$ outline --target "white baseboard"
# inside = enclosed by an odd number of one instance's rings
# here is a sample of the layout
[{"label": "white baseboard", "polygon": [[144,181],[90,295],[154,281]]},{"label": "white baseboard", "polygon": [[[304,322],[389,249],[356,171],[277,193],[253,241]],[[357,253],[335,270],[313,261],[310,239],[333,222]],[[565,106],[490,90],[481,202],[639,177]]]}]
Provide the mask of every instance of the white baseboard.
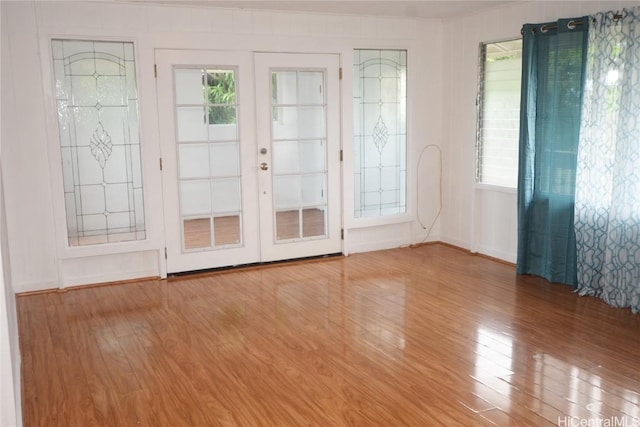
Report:
[{"label": "white baseboard", "polygon": [[46,281],[30,282],[14,282],[12,287],[15,294],[25,293],[46,290],[55,289],[59,288],[59,282],[56,280],[44,280]]},{"label": "white baseboard", "polygon": [[367,252],[381,250],[392,249],[410,245],[410,243],[404,239],[395,239],[391,240],[361,243],[355,244],[349,246],[348,254]]},{"label": "white baseboard", "polygon": [[153,277],[159,277],[159,273],[157,269],[149,269],[147,270],[143,270],[123,272],[117,272],[93,275],[69,277],[63,279],[63,283],[61,283],[60,288],[64,288],[73,286],[90,285],[128,280],[132,280]]},{"label": "white baseboard", "polygon": [[493,258],[496,258],[500,260],[515,264],[517,260],[517,254],[507,252],[485,247],[481,247],[478,249],[478,253],[489,256]]}]

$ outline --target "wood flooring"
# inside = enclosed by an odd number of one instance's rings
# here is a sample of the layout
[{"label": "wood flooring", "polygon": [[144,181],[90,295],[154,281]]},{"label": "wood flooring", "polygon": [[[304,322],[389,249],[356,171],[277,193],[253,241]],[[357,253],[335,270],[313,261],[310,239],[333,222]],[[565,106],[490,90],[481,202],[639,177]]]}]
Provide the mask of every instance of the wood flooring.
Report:
[{"label": "wood flooring", "polygon": [[[577,296],[569,287],[526,276],[516,276],[513,267],[439,244],[269,267],[56,292],[17,297],[22,361],[23,418],[25,426],[453,426],[640,425],[640,317],[629,310],[612,308],[595,298]],[[615,419],[630,424],[602,424]]]}]

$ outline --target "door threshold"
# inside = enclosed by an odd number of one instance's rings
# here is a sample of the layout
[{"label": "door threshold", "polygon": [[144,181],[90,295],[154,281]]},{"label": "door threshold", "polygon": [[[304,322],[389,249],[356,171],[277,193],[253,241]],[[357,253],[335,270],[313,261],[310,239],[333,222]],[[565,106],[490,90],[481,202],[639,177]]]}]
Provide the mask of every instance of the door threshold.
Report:
[{"label": "door threshold", "polygon": [[325,254],[321,255],[272,261],[242,264],[204,269],[186,271],[182,272],[170,273],[167,275],[167,279],[180,278],[187,276],[196,276],[222,272],[237,271],[247,269],[265,268],[285,264],[291,265],[311,261],[318,261],[336,258],[343,258],[344,254],[339,252],[337,253]]}]

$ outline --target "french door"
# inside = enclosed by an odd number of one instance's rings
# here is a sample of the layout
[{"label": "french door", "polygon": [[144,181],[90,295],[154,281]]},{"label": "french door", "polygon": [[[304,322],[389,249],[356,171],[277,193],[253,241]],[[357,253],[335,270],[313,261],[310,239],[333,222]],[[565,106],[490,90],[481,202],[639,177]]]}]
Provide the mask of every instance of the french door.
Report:
[{"label": "french door", "polygon": [[333,55],[158,50],[156,54],[158,103],[161,145],[167,268],[169,273],[310,256],[341,252],[340,230],[341,226],[339,152],[339,112],[338,57]]}]

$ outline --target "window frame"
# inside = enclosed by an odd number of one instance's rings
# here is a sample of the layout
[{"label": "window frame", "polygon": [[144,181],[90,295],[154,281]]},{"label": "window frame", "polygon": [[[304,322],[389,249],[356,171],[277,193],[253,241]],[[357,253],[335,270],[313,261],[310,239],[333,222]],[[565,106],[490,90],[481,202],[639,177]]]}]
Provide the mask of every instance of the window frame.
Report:
[{"label": "window frame", "polygon": [[[485,80],[486,46],[494,44],[519,41],[522,43],[522,36],[516,36],[514,37],[508,37],[495,40],[480,42],[478,46],[477,82],[476,101],[476,123],[474,175],[474,188],[479,189],[492,190],[507,193],[516,193],[518,185],[517,182],[517,171],[516,174],[516,181],[513,186],[484,182],[481,180],[482,174],[482,129],[484,92]],[[518,167],[518,159],[516,156],[516,172]],[[522,55],[522,46],[520,50]],[[520,93],[521,91],[521,82],[520,84]]]},{"label": "window frame", "polygon": [[[40,61],[43,83],[42,87],[46,102],[43,106],[47,133],[46,137],[52,206],[52,220],[54,227],[53,237],[59,261],[96,256],[137,252],[158,251],[160,239],[157,235],[157,221],[153,214],[154,197],[151,197],[157,189],[151,174],[159,174],[159,168],[157,171],[147,167],[149,156],[155,157],[152,144],[145,142],[150,139],[147,135],[145,112],[141,101],[138,102],[138,121],[139,131],[145,229],[146,239],[75,246],[70,245],[68,240],[61,153],[55,94],[55,79],[53,57],[51,48],[53,40],[59,40],[132,43],[137,90],[139,99],[143,97],[142,92],[146,92],[142,78],[142,69],[153,68],[153,58],[147,58],[141,52],[141,45],[137,37],[127,36],[118,37],[99,35],[94,33],[58,32],[44,35],[39,38]],[[59,275],[64,270],[63,266],[58,266]],[[64,283],[64,277],[60,277],[60,283]]]},{"label": "window frame", "polygon": [[[412,139],[414,134],[413,115],[414,102],[413,97],[409,96],[409,88],[419,86],[415,80],[415,73],[410,70],[409,63],[418,64],[419,60],[415,56],[416,49],[412,43],[389,44],[381,43],[373,44],[361,43],[341,52],[343,58],[342,67],[342,91],[343,115],[342,133],[344,142],[342,147],[344,152],[343,161],[343,199],[344,227],[348,229],[364,228],[396,224],[408,223],[416,220],[415,208],[416,204],[415,182],[416,178],[416,166],[411,160],[415,151]],[[358,78],[353,71],[353,55],[356,50],[397,50],[406,52],[406,115],[405,119],[406,133],[405,143],[406,167],[406,181],[405,185],[406,199],[406,207],[405,212],[380,216],[364,217],[356,217],[355,212],[355,154],[354,135],[355,125],[354,121],[353,88]]]}]

